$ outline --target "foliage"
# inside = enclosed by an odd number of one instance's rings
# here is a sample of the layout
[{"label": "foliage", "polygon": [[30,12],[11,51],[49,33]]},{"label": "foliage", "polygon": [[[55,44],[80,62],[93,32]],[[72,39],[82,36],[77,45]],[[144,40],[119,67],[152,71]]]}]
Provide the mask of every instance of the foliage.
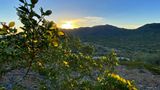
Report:
[{"label": "foliage", "polygon": [[[25,57],[23,59],[28,61],[24,61],[28,63],[29,68],[27,72],[27,74],[33,62],[37,62],[33,60],[37,57],[37,53],[41,52],[44,49],[42,48],[48,47],[53,45],[56,47],[57,47],[59,43],[59,38],[60,40],[61,36],[65,36],[63,32],[58,30],[55,23],[51,21],[48,21],[43,17],[48,16],[52,13],[51,10],[44,11],[43,8],[40,9],[41,13],[39,16],[33,9],[38,0],[31,0],[31,4],[27,3],[26,0],[20,0],[22,4],[18,9],[17,7],[17,13],[19,17],[19,18],[24,26],[20,28],[24,31],[15,35],[15,34],[17,30],[14,28],[15,29],[10,28],[13,27],[15,23],[14,22],[10,22],[8,26],[2,23],[3,27],[0,32],[2,36],[3,34],[7,41],[1,40],[2,44],[7,44],[1,49],[6,49],[7,46],[7,50],[6,53],[8,53],[11,55],[13,55],[19,53],[22,55],[22,53]],[[18,47],[18,49],[13,49],[15,48],[14,46]],[[18,51],[18,52],[15,51],[19,50]],[[1,50],[4,51],[6,50]],[[12,44],[14,45],[11,45]]]},{"label": "foliage", "polygon": [[[109,73],[107,78],[103,79],[105,78],[98,78],[99,80],[103,85],[102,89],[103,87],[105,90],[107,86],[108,87],[111,89],[115,89],[126,90],[137,90],[137,88],[132,84],[134,83],[128,80],[125,80],[125,79],[116,74],[112,73],[111,74]],[[109,83],[111,84],[108,84]]]},{"label": "foliage", "polygon": [[136,57],[132,59],[139,61],[137,60],[145,62],[149,64],[156,65],[156,66],[160,65],[160,53],[144,53],[140,52],[138,53],[137,51],[137,55],[136,53],[134,57]]},{"label": "foliage", "polygon": [[[0,28],[1,37],[3,38],[0,38],[0,67],[1,65],[0,71],[0,75],[4,73],[4,72],[10,70],[8,69],[12,69],[11,66],[15,65],[16,61],[18,61],[20,56],[20,53],[22,49],[20,49],[18,45],[20,43],[17,43],[17,37],[16,33],[17,31],[14,27],[14,22],[10,22],[9,25],[6,25],[6,23],[0,23],[2,24],[2,28]],[[14,62],[13,59],[15,59],[15,63],[12,64],[14,65],[8,65],[6,69],[6,64],[8,64],[10,62]]]},{"label": "foliage", "polygon": [[132,68],[130,69],[135,68],[143,68],[148,70],[154,74],[156,74],[160,75],[160,66],[156,65],[158,66],[154,65],[147,63],[149,62],[145,63],[141,61],[121,61],[120,64],[123,65],[127,66],[129,69]]},{"label": "foliage", "polygon": [[[40,15],[34,11],[34,8],[38,1],[39,0],[31,0],[31,3],[28,3],[27,0],[19,0],[21,3],[20,7],[17,8],[17,13],[19,18],[23,25],[24,26],[20,28],[24,31],[17,33],[17,31],[14,27],[15,23],[10,21],[9,26],[2,22],[2,27],[0,30],[0,35],[2,35],[0,42],[0,64],[1,66],[0,71],[1,75],[12,70],[20,68],[28,68],[23,80],[30,70],[34,71],[45,77],[48,82],[40,82],[41,84],[38,88],[43,90],[52,89],[50,90],[59,89],[65,89],[70,90],[75,89],[73,90],[79,89],[92,90],[96,89],[101,90],[111,89],[113,90],[117,89],[124,90],[122,89],[131,90],[136,90],[134,86],[129,81],[119,77],[118,75],[110,74],[115,72],[114,67],[118,65],[118,60],[117,60],[115,52],[111,52],[111,53],[105,56],[94,59],[93,55],[94,53],[94,49],[92,46],[80,43],[80,40],[74,39],[66,35],[56,27],[56,24],[52,21],[48,21],[43,17],[48,16],[53,12],[50,10],[44,11],[43,8],[40,8]],[[23,88],[23,85],[16,86],[12,89],[19,89]],[[122,83],[123,80],[127,83]],[[101,77],[104,80],[100,80]],[[6,67],[9,68],[9,69],[4,68]]]},{"label": "foliage", "polygon": [[[45,84],[42,85],[45,85],[40,87],[55,89],[87,89],[91,90],[111,89],[111,90],[118,89],[123,90],[125,87],[126,89],[127,90],[131,90],[128,88],[135,88],[131,83],[131,87],[127,87],[128,84],[125,84],[120,82],[119,83],[117,78],[115,79],[108,79],[109,77],[107,76],[111,73],[115,73],[114,68],[117,64],[116,54],[113,52],[108,55],[101,57],[100,57],[97,59],[93,59],[93,57],[90,53],[90,55],[85,55],[85,53],[81,52],[81,49],[86,46],[83,44],[78,44],[76,40],[71,40],[72,42],[71,43],[69,38],[69,40],[66,41],[67,43],[64,42],[62,45],[63,48],[59,47],[55,49],[48,49],[43,53],[40,54],[41,59],[37,65],[36,67],[33,67],[35,71],[39,72],[42,76],[43,75],[47,76],[47,79],[51,81],[51,84],[49,86]],[[68,47],[68,45],[71,46],[75,44],[73,41],[76,41],[77,44],[81,46],[83,45],[83,47],[79,48],[79,49],[76,54],[73,50],[77,47]],[[104,79],[102,83],[99,79],[99,78],[103,78]],[[103,82],[108,82],[105,86],[103,83]],[[113,81],[117,81],[117,83],[112,83],[110,82],[115,82]],[[129,80],[126,80],[126,82],[129,82]],[[114,87],[109,87],[109,86],[113,86]],[[120,85],[118,86],[115,85]]]},{"label": "foliage", "polygon": [[[112,48],[116,49],[118,55],[123,57],[127,57],[131,59],[137,57],[137,53],[141,55],[142,53],[146,54],[146,56],[151,56],[154,54],[155,54],[160,57],[159,52],[160,54],[160,29],[160,24],[152,23],[154,24],[147,24],[141,27],[142,28],[130,29],[120,28],[110,25],[105,25],[90,27],[80,28],[72,30],[66,30],[65,32],[69,33],[72,35],[78,36],[85,42],[89,42],[99,47],[100,44],[102,47],[101,51],[98,48],[99,54],[103,55],[103,52],[108,52],[110,48]],[[153,57],[151,61],[155,58],[156,60],[156,57]],[[148,57],[144,58],[147,59]]]},{"label": "foliage", "polygon": [[0,85],[0,90],[5,90],[5,87],[1,87]]}]

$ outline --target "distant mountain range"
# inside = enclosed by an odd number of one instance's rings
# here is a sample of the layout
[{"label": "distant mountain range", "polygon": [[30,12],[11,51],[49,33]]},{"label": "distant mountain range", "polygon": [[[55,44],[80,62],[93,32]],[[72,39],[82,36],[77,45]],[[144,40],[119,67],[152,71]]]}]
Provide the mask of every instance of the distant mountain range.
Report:
[{"label": "distant mountain range", "polygon": [[142,34],[155,34],[153,35],[158,34],[160,33],[160,23],[154,23],[150,24],[147,24],[136,29],[130,29],[120,28],[115,26],[109,25],[103,25],[91,27],[84,27],[70,30],[66,30],[64,31],[75,36],[79,36],[83,38],[83,37],[87,37],[96,36],[98,39],[99,37],[97,36],[104,37],[111,37],[109,36],[116,37],[124,37],[129,36],[134,34],[138,35],[137,34],[141,35]]},{"label": "distant mountain range", "polygon": [[109,25],[103,25],[91,27],[84,27],[71,30],[63,30],[67,33],[77,37],[81,38],[82,41],[94,43],[102,45],[113,48],[118,48],[138,50],[149,50],[153,51],[160,50],[160,23],[153,23],[151,24],[147,24],[140,27],[136,29],[130,29],[120,28],[115,26]]}]

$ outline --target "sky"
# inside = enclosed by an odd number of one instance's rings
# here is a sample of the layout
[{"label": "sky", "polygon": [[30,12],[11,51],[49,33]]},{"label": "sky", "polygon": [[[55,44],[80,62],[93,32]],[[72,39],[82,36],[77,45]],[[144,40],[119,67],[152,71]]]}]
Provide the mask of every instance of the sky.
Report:
[{"label": "sky", "polygon": [[[149,23],[160,23],[160,0],[39,0],[36,10],[38,11],[41,6],[45,9],[49,9],[53,11],[52,15],[46,18],[49,20],[53,20],[54,21],[60,26],[66,23],[67,22],[71,22],[76,27],[88,27],[98,25],[102,25],[109,24],[120,27],[125,28],[136,28],[142,25]],[[0,22],[4,22],[15,21],[17,26],[21,26],[21,24],[18,20],[18,18],[16,14],[16,8],[21,3],[17,0],[0,0]]]}]

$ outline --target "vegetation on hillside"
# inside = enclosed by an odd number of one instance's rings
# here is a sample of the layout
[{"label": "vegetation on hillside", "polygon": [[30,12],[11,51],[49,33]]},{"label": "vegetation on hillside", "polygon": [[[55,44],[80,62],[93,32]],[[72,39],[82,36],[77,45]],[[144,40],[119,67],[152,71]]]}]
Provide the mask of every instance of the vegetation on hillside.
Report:
[{"label": "vegetation on hillside", "polygon": [[143,26],[136,29],[131,29],[119,28],[114,26],[108,25],[104,25],[92,27],[79,28],[74,30],[63,30],[66,32],[72,35],[79,36],[83,42],[87,42],[96,45],[94,46],[98,48],[97,49],[101,54],[102,56],[105,52],[109,52],[110,50],[110,49],[114,48],[119,57],[125,57],[130,59],[131,60],[138,60],[154,64],[155,65],[160,65],[160,43],[160,24],[158,23],[154,23],[150,24],[147,24]]}]

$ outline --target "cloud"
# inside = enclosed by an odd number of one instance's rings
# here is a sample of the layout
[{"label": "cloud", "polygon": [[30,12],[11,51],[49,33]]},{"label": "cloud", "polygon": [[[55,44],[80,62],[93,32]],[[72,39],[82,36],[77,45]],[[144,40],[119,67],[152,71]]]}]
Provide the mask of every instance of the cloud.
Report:
[{"label": "cloud", "polygon": [[68,21],[73,23],[74,25],[74,27],[89,27],[98,25],[102,25],[107,24],[106,21],[106,19],[102,17],[90,16],[86,16],[88,17],[84,17],[71,19],[66,20],[68,19],[64,20],[62,20],[57,24],[60,26],[65,23],[68,22]]},{"label": "cloud", "polygon": [[122,24],[117,24],[116,26],[129,29],[135,29],[143,25],[144,24],[131,23],[126,23],[128,24],[124,23],[120,23]]},{"label": "cloud", "polygon": [[98,25],[102,25],[106,24],[106,20],[102,17],[98,17],[88,16],[89,17],[84,17],[72,20],[77,26],[82,27],[88,27]]}]

